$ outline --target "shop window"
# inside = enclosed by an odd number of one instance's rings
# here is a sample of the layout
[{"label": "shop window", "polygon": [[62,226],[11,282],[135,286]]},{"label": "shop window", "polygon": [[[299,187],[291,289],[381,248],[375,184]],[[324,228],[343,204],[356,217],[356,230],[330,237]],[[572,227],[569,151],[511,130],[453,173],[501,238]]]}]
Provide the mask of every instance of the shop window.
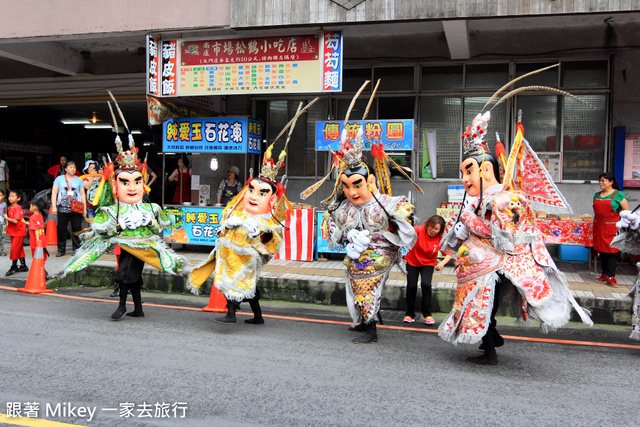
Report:
[{"label": "shop window", "polygon": [[[558,79],[559,67],[555,67],[544,71],[539,72],[523,79],[515,83],[514,86],[509,88],[509,90],[519,87],[537,85],[554,87],[558,87]],[[554,63],[549,62],[545,63],[535,62],[537,63],[520,63],[516,64],[516,77],[520,77],[528,73],[553,65]]]},{"label": "shop window", "polygon": [[[607,95],[580,95],[580,98],[589,103],[593,108],[568,97],[552,95],[528,95],[517,97],[517,109],[522,109],[524,113],[522,120],[525,131],[525,137],[535,151],[562,151],[563,161],[562,180],[595,180],[604,168],[604,156],[606,129],[606,115]],[[558,110],[563,111],[560,123]]]},{"label": "shop window", "polygon": [[418,143],[418,163],[421,168],[420,177],[424,177],[429,161],[427,154],[427,132],[435,132],[436,142],[437,165],[428,165],[437,171],[437,178],[459,178],[459,168],[461,156],[461,142],[462,102],[460,97],[435,97],[431,98],[421,98],[420,103],[420,123]]},{"label": "shop window", "polygon": [[[371,80],[371,68],[360,68],[356,69],[343,69],[343,79],[342,84],[343,88],[342,93],[356,93],[360,88],[366,80]],[[365,88],[365,92],[371,92],[372,89],[369,85],[369,89]]]},{"label": "shop window", "polygon": [[[368,103],[370,98],[370,94],[365,95],[361,95],[356,101],[350,112],[349,121],[362,120]],[[347,111],[353,99],[339,99],[337,102],[337,111],[334,120],[343,121],[346,117]],[[377,119],[377,96],[372,103],[366,118],[369,119]]]},{"label": "shop window", "polygon": [[[320,153],[316,157],[315,144],[315,122],[327,120],[327,102],[325,98],[316,102],[306,113],[299,118],[290,139],[289,145],[287,149],[286,172],[287,176],[315,176],[317,166],[319,175],[324,173],[326,157]],[[269,105],[269,137],[268,144],[272,143],[275,138],[295,114],[300,101],[271,101]],[[283,148],[288,135],[288,131],[279,138],[274,147],[273,157],[277,157]]]},{"label": "shop window", "polygon": [[414,91],[414,72],[415,68],[411,65],[406,67],[386,67],[374,68],[373,88],[379,78],[381,80],[378,90],[379,92],[402,91]]},{"label": "shop window", "polygon": [[607,95],[581,95],[580,98],[591,104],[593,108],[568,97],[564,97],[563,132],[567,143],[563,150],[563,179],[570,180],[588,180],[597,181],[598,175],[604,171],[604,152],[606,132]]},{"label": "shop window", "polygon": [[561,64],[561,84],[563,88],[584,87],[608,87],[608,61],[603,60],[597,61],[563,61]]},{"label": "shop window", "polygon": [[459,90],[463,88],[463,65],[456,65],[452,66],[428,66],[422,67],[421,84],[421,91],[432,91],[455,90]]},{"label": "shop window", "polygon": [[517,96],[517,110],[523,110],[522,122],[524,129],[525,137],[535,151],[561,151],[561,147],[557,144],[558,126],[558,116],[557,112],[558,102],[558,95],[541,95],[537,96]]},{"label": "shop window", "polygon": [[509,81],[508,63],[500,63],[498,64],[482,64],[468,65],[466,66],[465,87],[467,89],[497,89],[501,87]]},{"label": "shop window", "polygon": [[411,96],[412,97],[378,97],[378,114],[377,119],[382,120],[392,120],[397,119],[410,120],[414,120],[415,97]]}]

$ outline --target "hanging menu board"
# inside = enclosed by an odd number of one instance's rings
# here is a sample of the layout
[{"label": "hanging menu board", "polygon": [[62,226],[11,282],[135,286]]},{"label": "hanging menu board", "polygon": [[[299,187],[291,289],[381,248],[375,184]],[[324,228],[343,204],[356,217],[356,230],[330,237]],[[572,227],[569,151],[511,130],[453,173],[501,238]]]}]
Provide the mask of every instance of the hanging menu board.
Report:
[{"label": "hanging menu board", "polygon": [[326,31],[312,34],[288,36],[216,39],[195,39],[157,40],[147,37],[147,94],[163,97],[179,96],[275,93],[335,92],[342,91],[342,67],[343,63],[342,36],[341,31]]}]

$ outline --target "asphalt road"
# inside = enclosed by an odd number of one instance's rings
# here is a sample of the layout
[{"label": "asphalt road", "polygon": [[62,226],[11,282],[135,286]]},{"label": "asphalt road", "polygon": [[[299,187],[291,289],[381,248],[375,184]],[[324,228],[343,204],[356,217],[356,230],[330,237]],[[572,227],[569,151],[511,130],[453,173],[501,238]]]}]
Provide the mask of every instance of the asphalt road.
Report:
[{"label": "asphalt road", "polygon": [[[397,322],[387,323],[396,329],[379,329],[379,343],[358,346],[350,342],[357,334],[346,329],[347,314],[345,309],[264,302],[265,313],[278,316],[266,318],[266,325],[248,325],[241,321],[233,327],[212,322],[216,314],[200,311],[207,298],[144,293],[146,318],[112,321],[108,318],[117,305],[106,290],[70,288],[55,293],[83,299],[27,294],[0,289],[0,414],[20,407],[23,417],[29,408],[31,415],[60,422],[93,426],[145,426],[149,425],[202,426],[280,425],[284,426],[501,425],[636,425],[640,415],[640,343],[626,338],[630,330],[622,328],[568,330],[558,334],[543,335],[498,324],[505,335],[620,343],[633,348],[575,345],[509,339],[499,351],[499,366],[477,366],[465,362],[466,356],[479,354],[474,346],[454,346],[444,342],[422,324],[408,328]],[[183,308],[151,306],[155,303]],[[131,417],[123,416],[128,407]]]}]

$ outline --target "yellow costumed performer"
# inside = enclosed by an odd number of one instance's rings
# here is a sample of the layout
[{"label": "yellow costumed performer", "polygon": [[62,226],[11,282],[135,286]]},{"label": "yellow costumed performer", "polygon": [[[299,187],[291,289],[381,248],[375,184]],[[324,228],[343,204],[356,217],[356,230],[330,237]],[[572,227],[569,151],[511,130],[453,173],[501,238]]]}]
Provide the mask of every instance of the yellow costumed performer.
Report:
[{"label": "yellow costumed performer", "polygon": [[[284,227],[287,211],[291,206],[285,195],[284,176],[280,183],[276,182],[277,173],[284,164],[287,146],[296,121],[317,99],[317,97],[303,109],[301,103],[295,116],[275,139],[265,153],[260,174],[247,182],[241,191],[227,205],[222,213],[221,225],[218,229],[216,245],[205,262],[197,266],[190,275],[187,288],[197,295],[208,277],[213,274],[213,284],[227,299],[227,312],[225,316],[214,320],[219,323],[236,324],[236,313],[242,301],[248,301],[254,314],[253,318],[244,322],[263,325],[264,321],[259,303],[260,295],[257,285],[262,265],[268,262],[278,251],[283,240]],[[290,129],[284,148],[275,162],[272,156],[272,152],[275,142],[288,129]]]}]

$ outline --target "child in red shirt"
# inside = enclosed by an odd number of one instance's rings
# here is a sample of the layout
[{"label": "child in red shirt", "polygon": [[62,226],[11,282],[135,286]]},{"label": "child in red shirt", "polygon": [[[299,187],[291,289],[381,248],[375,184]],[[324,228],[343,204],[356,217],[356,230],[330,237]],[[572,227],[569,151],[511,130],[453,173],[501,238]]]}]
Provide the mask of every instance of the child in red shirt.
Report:
[{"label": "child in red shirt", "polygon": [[[11,236],[11,245],[10,258],[12,261],[12,267],[4,274],[9,277],[17,272],[28,272],[29,270],[26,265],[23,244],[24,239],[26,235],[26,225],[22,215],[22,207],[18,204],[21,198],[16,190],[9,190],[8,199],[10,206],[4,217],[7,223],[6,234]],[[17,260],[20,260],[20,267],[17,266]]]},{"label": "child in red shirt", "polygon": [[440,242],[445,229],[445,222],[442,217],[435,215],[426,221],[424,225],[415,226],[414,228],[418,236],[417,242],[404,258],[407,264],[407,289],[406,293],[407,307],[406,315],[402,322],[409,323],[415,322],[415,302],[417,291],[418,275],[421,279],[422,298],[421,309],[426,325],[434,325],[435,321],[431,314],[432,276],[434,270],[441,271],[451,258],[450,254],[437,264],[437,258],[440,247]]},{"label": "child in red shirt", "polygon": [[[39,239],[45,239],[45,225],[43,215],[45,212],[45,202],[41,199],[36,199],[31,202],[30,207],[32,214],[29,220],[30,247],[32,252],[32,257],[35,258],[35,254]],[[45,245],[43,253],[45,263],[48,257],[48,252]],[[45,279],[49,278],[48,272],[45,269]]]}]

